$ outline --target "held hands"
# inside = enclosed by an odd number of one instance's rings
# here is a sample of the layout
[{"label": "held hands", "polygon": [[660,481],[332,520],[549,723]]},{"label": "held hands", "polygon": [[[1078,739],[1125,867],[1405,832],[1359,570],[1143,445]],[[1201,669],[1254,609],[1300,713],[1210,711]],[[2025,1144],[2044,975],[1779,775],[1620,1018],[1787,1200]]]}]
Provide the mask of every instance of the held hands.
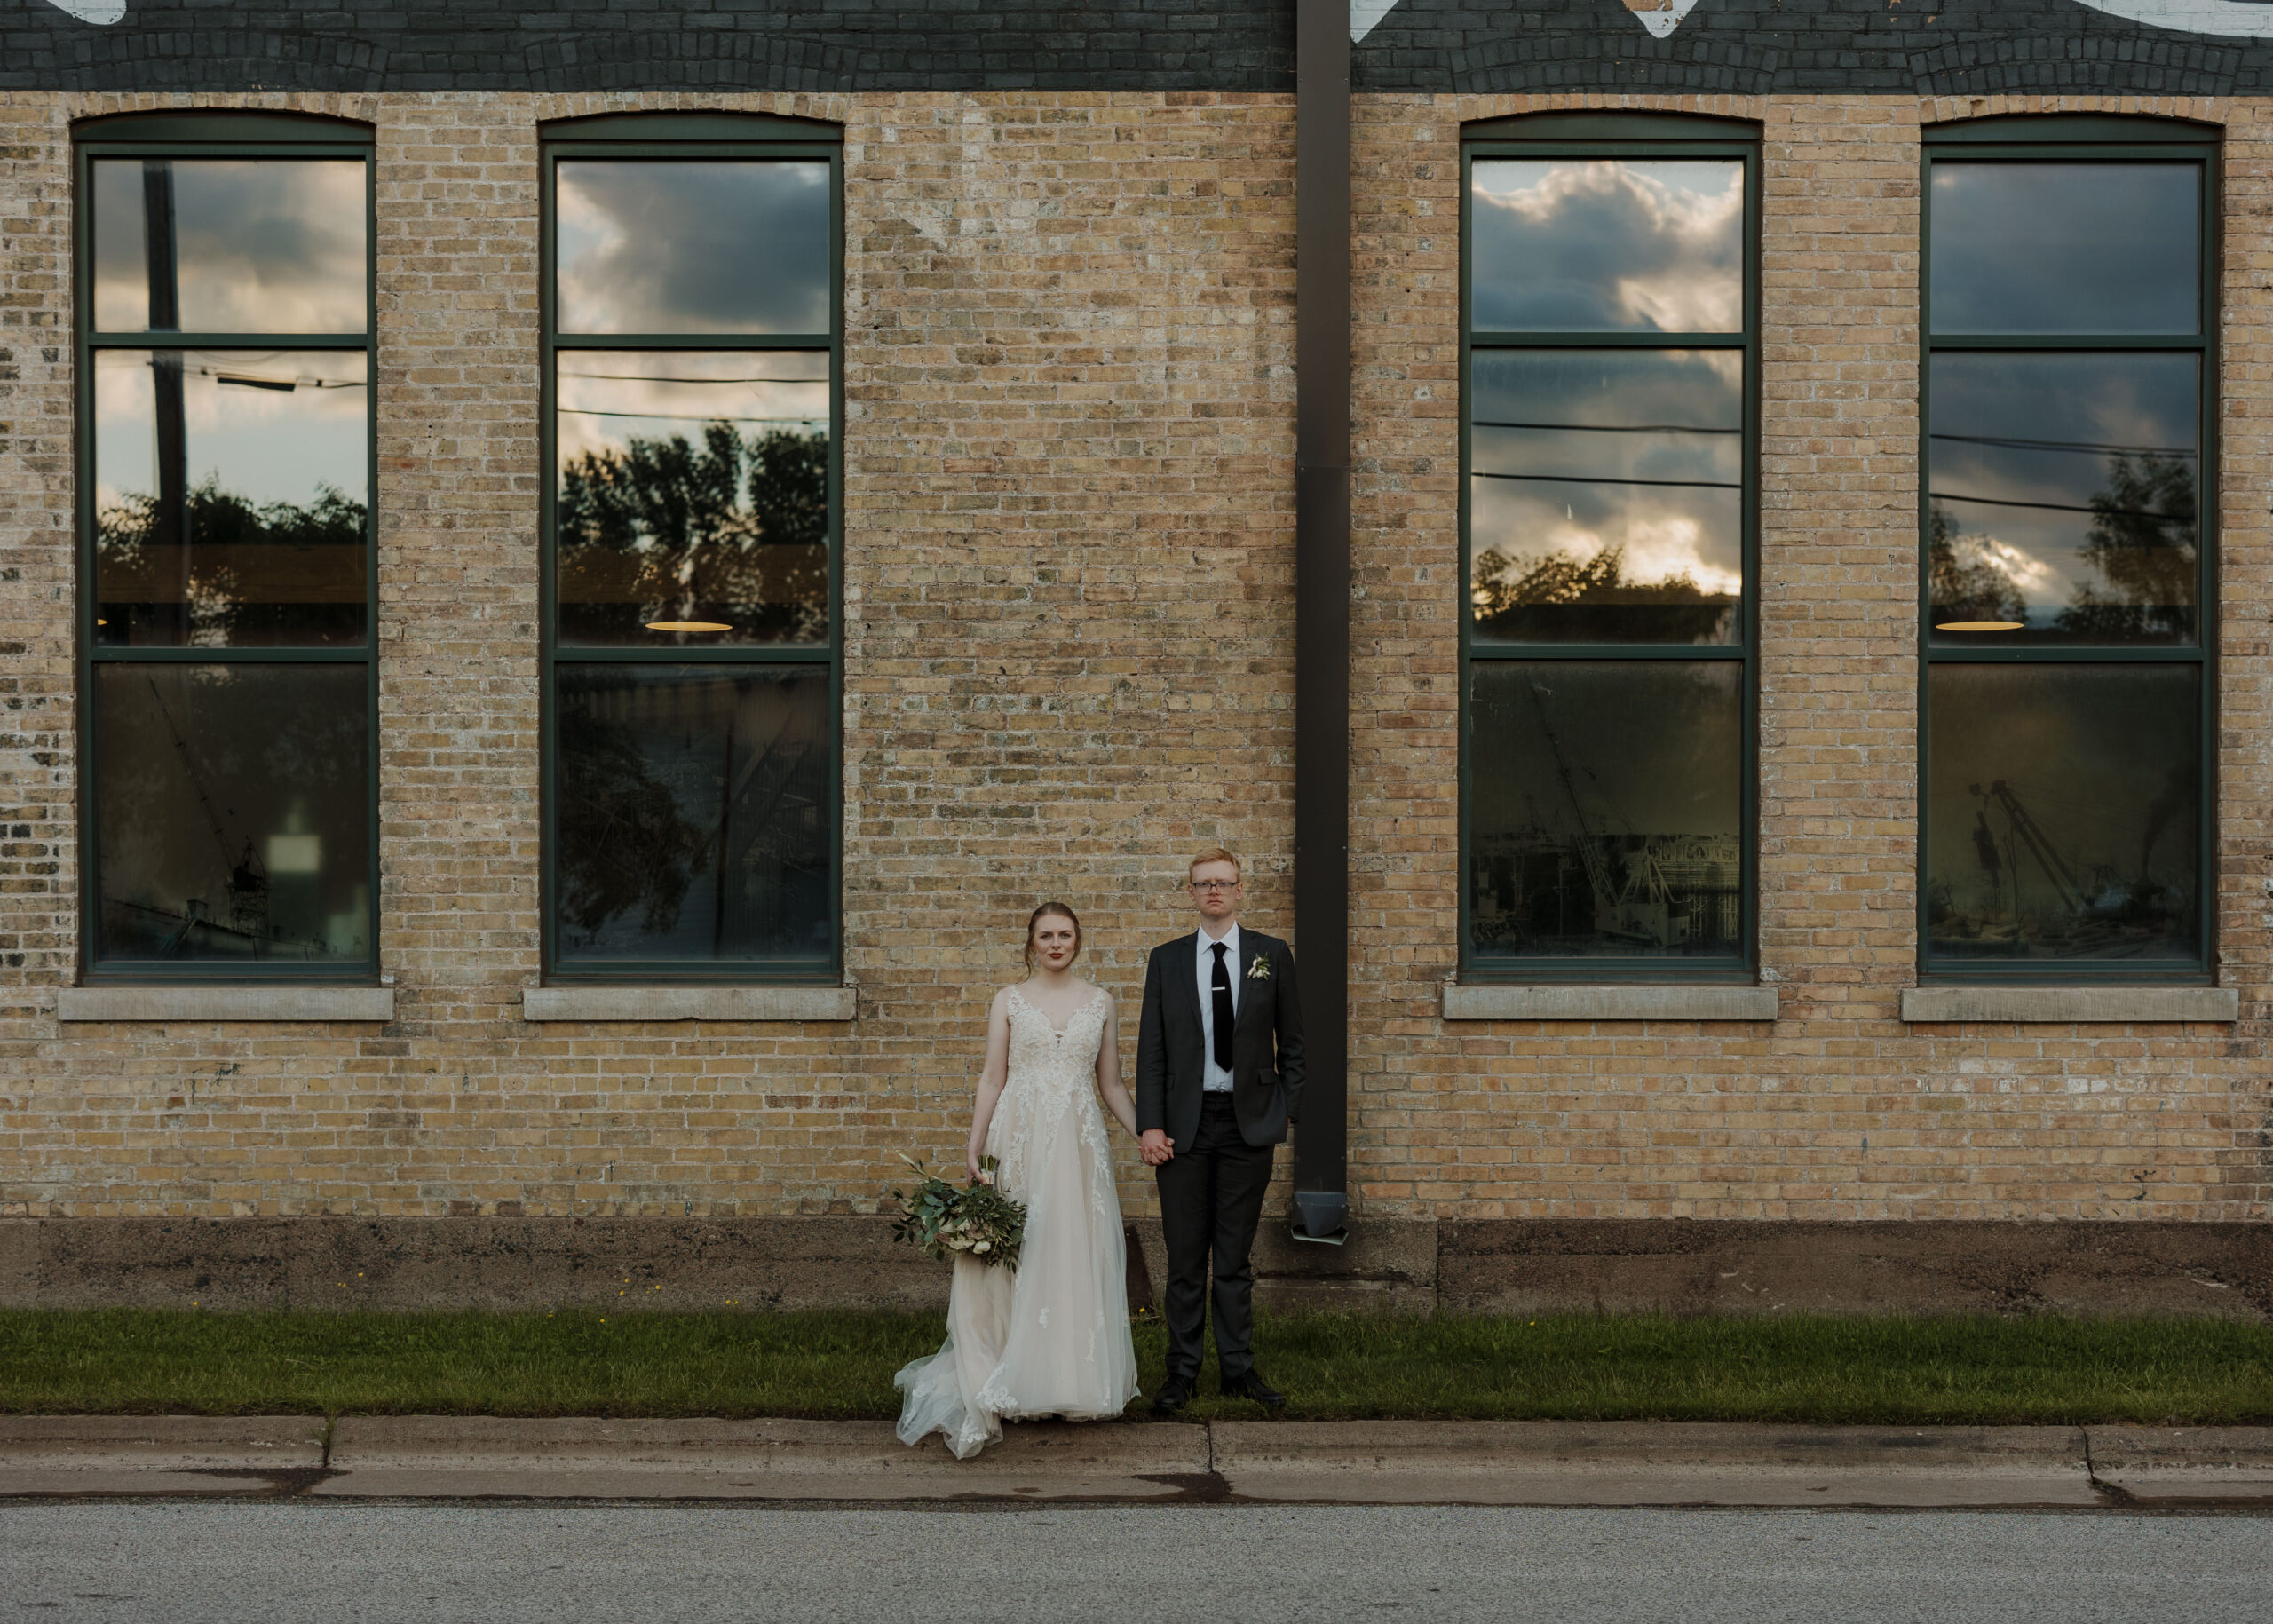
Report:
[{"label": "held hands", "polygon": [[1171,1142],[1164,1130],[1155,1129],[1144,1131],[1140,1137],[1140,1157],[1146,1165],[1155,1167],[1164,1165],[1174,1158],[1175,1153]]}]

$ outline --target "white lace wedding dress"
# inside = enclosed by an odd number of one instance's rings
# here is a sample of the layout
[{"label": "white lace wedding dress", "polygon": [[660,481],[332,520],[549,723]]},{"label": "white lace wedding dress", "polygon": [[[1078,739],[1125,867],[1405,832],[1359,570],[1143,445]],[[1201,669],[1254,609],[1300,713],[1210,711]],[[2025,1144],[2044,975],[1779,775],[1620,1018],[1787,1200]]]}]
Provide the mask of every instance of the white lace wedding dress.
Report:
[{"label": "white lace wedding dress", "polygon": [[1010,1033],[1007,1081],[989,1127],[986,1151],[998,1159],[997,1185],[1028,1208],[1020,1261],[1015,1271],[961,1256],[954,1262],[946,1340],[935,1355],[909,1363],[895,1379],[906,1395],[897,1435],[911,1446],[938,1430],[954,1456],[966,1459],[1002,1437],[1001,1419],[1051,1416],[1081,1419],[1117,1417],[1139,1390],[1126,1301],[1124,1236],[1095,1078],[1109,1000],[1098,990],[1058,1029],[1014,986],[1007,997]]}]

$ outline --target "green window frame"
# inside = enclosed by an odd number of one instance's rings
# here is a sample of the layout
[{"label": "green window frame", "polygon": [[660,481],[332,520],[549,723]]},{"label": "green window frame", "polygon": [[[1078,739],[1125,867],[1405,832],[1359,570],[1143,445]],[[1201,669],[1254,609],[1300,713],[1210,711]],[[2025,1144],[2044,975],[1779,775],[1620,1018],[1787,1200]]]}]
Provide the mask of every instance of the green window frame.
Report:
[{"label": "green window frame", "polygon": [[[1756,835],[1760,131],[1753,123],[1688,114],[1569,114],[1526,115],[1464,126],[1461,155],[1461,805],[1460,975],[1480,983],[1665,982],[1748,984],[1757,979]],[[1684,641],[1602,636],[1594,640],[1512,640],[1479,637],[1477,487],[1479,479],[1564,479],[1564,474],[1496,475],[1480,467],[1476,428],[1590,428],[1574,422],[1479,425],[1477,368],[1494,350],[1635,357],[1649,352],[1725,356],[1740,379],[1741,405],[1727,426],[1673,432],[1728,435],[1739,448],[1732,470],[1722,457],[1723,488],[1734,490],[1739,592],[1716,634]],[[1489,160],[1721,160],[1741,165],[1741,313],[1711,332],[1650,326],[1615,330],[1572,325],[1489,328],[1478,325],[1475,166]],[[1541,701],[1530,754],[1543,796],[1560,796],[1573,821],[1574,850],[1547,854],[1556,871],[1557,919],[1610,915],[1616,927],[1597,936],[1640,949],[1558,952],[1554,932],[1532,932],[1545,907],[1526,913],[1516,938],[1544,943],[1530,950],[1506,950],[1506,899],[1531,884],[1528,867],[1512,883],[1498,870],[1508,862],[1486,845],[1508,844],[1504,830],[1485,830],[1477,776],[1487,753],[1498,760],[1507,742],[1479,739],[1480,684],[1522,682],[1536,696],[1552,685],[1519,676],[1518,661],[1559,667],[1584,683],[1583,667],[1638,679],[1680,667],[1733,694],[1728,700],[1725,776],[1734,825],[1701,869],[1681,839],[1635,830],[1612,836],[1616,796],[1596,780],[1583,750],[1604,744],[1561,737]],[[1654,886],[1663,916],[1643,916],[1627,904],[1649,895]],[[1703,938],[1702,918],[1722,945],[1695,951],[1679,945]],[[1627,477],[1607,482],[1625,486],[1690,483]],[[1671,889],[1655,868],[1658,853],[1668,855]]]},{"label": "green window frame", "polygon": [[[633,981],[650,984],[836,983],[842,978],[843,131],[831,123],[775,115],[714,113],[607,115],[558,121],[541,126],[542,293],[542,559],[543,976],[548,984]],[[562,361],[582,366],[637,353],[665,374],[708,357],[791,353],[827,379],[826,636],[809,640],[689,642],[706,634],[677,631],[673,642],[643,644],[564,628],[564,613],[587,609],[578,594],[563,595]],[[827,705],[800,781],[811,786],[803,815],[817,821],[825,875],[825,914],[797,950],[716,951],[709,957],[605,948],[564,953],[574,892],[564,891],[564,716],[571,714],[564,685],[599,673],[632,693],[640,682],[823,683]],[[562,326],[560,167],[583,159],[661,164],[806,160],[828,166],[827,323],[804,331],[567,331]],[[727,811],[705,837],[717,841],[718,939],[726,928]],[[734,804],[736,735],[728,733],[718,783],[726,805]],[[588,819],[576,834],[580,852],[592,850]]]},{"label": "green window frame", "polygon": [[[1918,974],[1922,983],[2206,984],[2215,962],[2215,804],[2219,131],[2214,127],[2145,116],[2035,115],[1984,118],[1927,128],[1921,139],[1919,674]],[[2040,316],[2038,332],[1936,320],[1936,173],[1954,164],[2192,166],[2198,273],[2191,328],[2144,313],[2126,326],[2088,327]],[[1981,483],[1987,461],[1967,465],[1953,447],[1984,441],[2012,448],[2016,459],[2125,456],[2125,480],[2152,455],[2194,461],[2192,605],[2135,610],[2192,622],[2190,629],[2092,636],[2078,604],[2043,626],[2020,589],[1991,586],[1970,595],[2001,608],[1968,608],[1958,549],[1968,521],[1997,547],[1975,511],[2091,512],[2095,537],[2109,514],[2161,527],[2169,487],[2123,484],[2065,505],[2018,486],[2000,498],[1954,487]],[[2037,402],[2119,399],[2121,389],[2048,387],[2089,366],[2151,368],[2191,361],[2195,381],[2161,392],[2195,413],[2193,449],[2055,437],[2026,416],[1990,411],[1995,368],[2009,368],[2006,388],[2036,370]],[[2107,738],[2131,715],[2140,741],[2163,741],[2179,763],[2191,744],[2194,819],[2156,812],[2169,789],[2129,791],[2135,804],[2115,804],[2093,787],[2122,772],[2087,766],[2083,751],[2045,749],[2063,702],[2070,717],[2102,719]],[[2191,822],[2192,913],[2151,939],[2155,861]],[[2192,727],[2151,727],[2154,708],[2191,685]],[[2137,749],[2104,751],[2126,772],[2151,773]],[[2154,492],[2149,511],[2119,507],[2125,490]],[[2000,731],[2035,703],[2042,727]],[[1986,309],[1969,279],[1951,301]],[[1995,737],[1996,751],[1969,755],[1967,739]],[[2046,197],[2060,183],[2049,169],[2030,194]],[[2110,524],[2106,546],[2142,544]],[[1959,785],[1974,820],[1960,828]],[[1992,893],[2011,897],[2000,924]],[[2141,233],[2138,242],[2167,242],[2168,233]],[[1994,416],[1994,435],[1969,418]],[[2070,837],[2098,826],[2090,845]],[[2075,697],[2047,700],[2066,683]],[[2190,865],[2161,856],[2182,876]]]},{"label": "green window frame", "polygon": [[[305,113],[188,111],[98,117],[74,125],[75,437],[81,837],[79,978],[83,983],[376,982],[380,968],[376,401],[376,218],[370,126]],[[104,614],[97,470],[99,369],[107,358],[137,351],[173,359],[175,445],[182,445],[179,377],[190,353],[210,352],[202,375],[214,383],[285,394],[332,386],[364,400],[360,634],[305,639],[279,629],[249,637],[196,633],[189,583],[196,523],[188,490],[175,519],[183,583],[178,643],[124,640]],[[362,167],[362,319],[360,331],[192,330],[153,310],[144,329],[104,329],[96,296],[97,163],[141,161],[147,174],[163,165],[166,219],[173,221],[174,162],[296,160],[352,162]],[[308,690],[329,686],[352,709],[324,713],[363,740],[329,763],[363,772],[360,830],[352,814],[305,833],[296,811],[280,831],[239,804],[249,793],[216,765],[247,741],[228,739],[225,699],[195,716],[169,708],[160,685],[257,688],[268,678],[275,716],[309,713]],[[123,898],[107,886],[139,887],[132,860],[113,862],[105,840],[105,805],[137,813],[131,835],[183,824],[200,843],[209,830],[228,853],[227,903],[147,892]],[[337,356],[343,379],[360,367],[360,381],[225,375],[229,355],[281,352],[287,365]],[[139,685],[159,696],[137,739],[127,719],[105,728],[110,696]],[[172,745],[140,772],[111,771],[104,748],[149,744],[154,719]],[[136,950],[113,950],[107,907],[132,914],[161,942]],[[325,874],[320,852],[345,831],[363,845],[362,860]],[[297,782],[317,795],[337,781],[305,770],[298,777],[279,767],[272,791]],[[362,893],[345,911],[323,917],[343,883]],[[164,258],[172,301],[178,237],[170,231]],[[289,666],[302,684],[286,703],[276,674]],[[170,508],[161,472],[152,511]],[[268,764],[293,752],[272,738]],[[139,605],[155,621],[170,611]]]}]

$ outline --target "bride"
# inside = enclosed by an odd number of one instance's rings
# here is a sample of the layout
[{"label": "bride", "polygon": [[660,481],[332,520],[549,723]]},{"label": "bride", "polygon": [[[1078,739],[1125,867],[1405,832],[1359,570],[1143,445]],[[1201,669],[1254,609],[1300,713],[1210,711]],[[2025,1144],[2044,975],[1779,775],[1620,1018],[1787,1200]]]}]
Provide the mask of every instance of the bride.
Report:
[{"label": "bride", "polygon": [[988,1042],[966,1154],[973,1178],[991,1153],[1002,1191],[1028,1208],[1019,1264],[1014,1271],[960,1255],[954,1264],[946,1339],[936,1354],[907,1364],[895,1379],[906,1395],[897,1436],[912,1446],[937,1430],[957,1458],[968,1458],[1001,1437],[1002,1418],[1115,1418],[1139,1390],[1126,1302],[1124,1237],[1098,1097],[1134,1137],[1135,1106],[1120,1077],[1113,998],[1071,972],[1081,947],[1079,920],[1064,903],[1046,902],[1030,915],[1026,952],[1029,979],[998,991],[990,1010]]}]

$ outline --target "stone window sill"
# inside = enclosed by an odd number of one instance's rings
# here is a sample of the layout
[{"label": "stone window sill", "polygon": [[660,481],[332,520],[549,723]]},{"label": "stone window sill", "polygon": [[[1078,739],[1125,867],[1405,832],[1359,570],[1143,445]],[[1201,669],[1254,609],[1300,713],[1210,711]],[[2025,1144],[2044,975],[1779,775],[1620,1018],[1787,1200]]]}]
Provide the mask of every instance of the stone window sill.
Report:
[{"label": "stone window sill", "polygon": [[1901,1017],[1905,1022],[2077,1023],[2206,1022],[2230,1023],[2239,1019],[2238,994],[2236,989],[2202,986],[1952,986],[1905,988],[1901,999]]},{"label": "stone window sill", "polygon": [[349,986],[67,986],[59,990],[57,1015],[59,1021],[99,1023],[188,1021],[253,1022],[390,1022],[395,1018],[393,988]]},{"label": "stone window sill", "polygon": [[1586,986],[1529,985],[1447,985],[1444,992],[1443,1016],[1445,1020],[1525,1020],[1573,1021],[1622,1020],[1772,1021],[1777,1018],[1777,990],[1773,986],[1649,984]]},{"label": "stone window sill", "polygon": [[857,1014],[857,993],[853,987],[804,985],[693,986],[657,986],[587,985],[525,989],[522,1017],[527,1021],[645,1022],[701,1020],[729,1022],[851,1022]]}]

